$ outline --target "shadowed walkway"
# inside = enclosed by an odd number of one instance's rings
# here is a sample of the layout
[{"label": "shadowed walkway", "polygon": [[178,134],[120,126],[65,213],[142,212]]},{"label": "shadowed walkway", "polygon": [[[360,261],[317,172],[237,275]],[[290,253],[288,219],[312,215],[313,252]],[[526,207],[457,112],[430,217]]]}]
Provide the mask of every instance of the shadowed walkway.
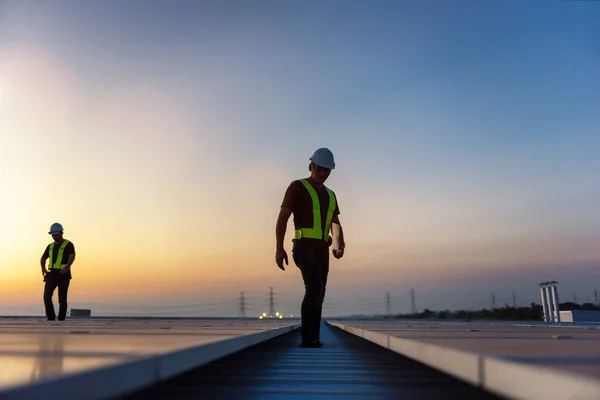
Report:
[{"label": "shadowed walkway", "polygon": [[500,400],[498,398],[435,370],[340,330],[322,324],[322,340],[326,345],[320,349],[309,349],[296,347],[300,341],[299,331],[289,333],[221,359],[133,395],[123,398],[129,400],[154,399],[281,399],[285,400],[300,399],[371,399],[434,400],[445,399]]}]

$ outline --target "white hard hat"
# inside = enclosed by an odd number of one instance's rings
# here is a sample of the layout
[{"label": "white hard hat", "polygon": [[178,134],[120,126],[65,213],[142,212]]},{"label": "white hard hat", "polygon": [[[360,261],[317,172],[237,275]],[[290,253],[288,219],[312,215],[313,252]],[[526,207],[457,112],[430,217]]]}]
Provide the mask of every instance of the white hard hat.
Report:
[{"label": "white hard hat", "polygon": [[334,169],[335,165],[333,153],[327,148],[318,148],[313,154],[310,159],[313,163],[317,165],[325,168]]},{"label": "white hard hat", "polygon": [[49,234],[55,234],[62,233],[63,231],[63,226],[59,223],[53,223],[50,228]]}]

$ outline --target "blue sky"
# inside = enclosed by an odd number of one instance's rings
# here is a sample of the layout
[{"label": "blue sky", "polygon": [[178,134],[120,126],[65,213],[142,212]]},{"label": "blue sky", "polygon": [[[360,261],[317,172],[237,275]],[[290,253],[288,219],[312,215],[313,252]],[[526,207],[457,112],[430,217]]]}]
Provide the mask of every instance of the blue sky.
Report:
[{"label": "blue sky", "polygon": [[[122,202],[107,200],[114,209],[138,205],[141,198],[158,199],[135,213],[142,221],[158,214],[182,241],[197,229],[191,221],[199,217],[208,229],[256,252],[252,262],[267,270],[272,257],[274,218],[288,181],[306,174],[307,158],[319,146],[332,148],[339,166],[328,181],[340,198],[342,221],[349,237],[348,270],[340,273],[339,280],[366,293],[376,289],[360,286],[366,277],[377,288],[388,283],[370,276],[407,275],[416,285],[436,287],[433,276],[451,278],[456,270],[481,276],[492,286],[498,272],[510,268],[537,300],[536,279],[553,280],[537,270],[544,265],[571,265],[575,278],[581,265],[582,280],[572,279],[568,291],[590,291],[587,265],[599,262],[600,217],[597,208],[600,198],[600,168],[597,106],[600,102],[600,5],[590,1],[461,1],[455,2],[333,1],[329,2],[223,1],[139,1],[65,2],[0,1],[0,62],[18,61],[25,50],[37,55],[45,75],[58,82],[49,90],[25,73],[19,78],[30,83],[26,105],[38,111],[48,104],[65,114],[48,146],[62,139],[74,149],[63,165],[80,182],[95,176],[107,195],[115,181],[126,190]],[[40,138],[14,123],[2,136]],[[95,185],[73,188],[73,198],[88,199]],[[26,163],[26,147],[10,151],[15,161]],[[8,105],[12,81],[0,77]],[[269,278],[282,286],[299,277]],[[72,219],[80,222],[90,210],[83,210]],[[30,112],[41,125],[43,111]],[[470,285],[456,281],[457,294]],[[19,177],[22,182],[36,175],[32,172]],[[175,203],[179,210],[163,211]],[[45,218],[34,222],[46,226]]]}]

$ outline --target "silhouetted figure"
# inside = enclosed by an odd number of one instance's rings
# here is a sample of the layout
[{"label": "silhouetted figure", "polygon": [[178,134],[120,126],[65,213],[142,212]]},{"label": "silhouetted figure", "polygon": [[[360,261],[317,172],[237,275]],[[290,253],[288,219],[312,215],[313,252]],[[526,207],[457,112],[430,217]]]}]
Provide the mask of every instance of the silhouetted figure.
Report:
[{"label": "silhouetted figure", "polygon": [[[56,319],[55,311],[52,298],[55,290],[58,286],[59,313],[57,319],[61,321],[65,320],[67,309],[67,295],[70,282],[72,278],[71,271],[71,266],[75,258],[75,249],[73,243],[63,238],[63,229],[62,225],[58,223],[54,223],[51,227],[49,233],[55,241],[47,246],[42,256],[40,261],[45,284],[43,297],[47,319],[50,321]],[[46,269],[46,260],[49,259],[48,266]]]},{"label": "silhouetted figure", "polygon": [[[339,217],[339,207],[334,192],[324,185],[335,165],[332,152],[326,148],[319,148],[310,159],[309,170],[311,174],[309,178],[293,181],[287,188],[280,210],[276,227],[276,264],[284,271],[283,260],[288,264],[288,257],[283,244],[288,219],[293,212],[295,231],[293,242],[293,258],[296,265],[301,271],[305,287],[305,293],[301,308],[302,326],[301,330],[302,340],[301,347],[319,347],[323,346],[320,340],[320,324],[329,268],[329,246],[333,245],[333,256],[338,259],[343,256],[345,245]],[[331,230],[333,239],[329,234]]]}]

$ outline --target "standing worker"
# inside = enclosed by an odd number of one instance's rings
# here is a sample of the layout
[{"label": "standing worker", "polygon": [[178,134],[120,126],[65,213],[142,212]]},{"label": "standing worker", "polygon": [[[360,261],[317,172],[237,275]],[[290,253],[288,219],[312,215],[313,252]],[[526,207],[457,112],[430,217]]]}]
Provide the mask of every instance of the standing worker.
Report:
[{"label": "standing worker", "polygon": [[[63,229],[62,225],[58,223],[53,223],[48,233],[52,236],[54,242],[47,246],[42,256],[40,261],[45,284],[43,297],[47,319],[50,321],[56,319],[55,311],[52,298],[55,289],[58,287],[59,310],[58,321],[64,321],[67,313],[67,294],[71,278],[72,278],[70,269],[75,259],[75,249],[73,243],[63,238]],[[48,268],[46,268],[45,262],[49,258]]]},{"label": "standing worker", "polygon": [[[328,148],[319,148],[311,156],[309,165],[310,177],[293,181],[287,188],[280,210],[276,226],[276,262],[280,269],[285,270],[283,260],[289,265],[287,253],[284,248],[284,238],[289,217],[293,212],[295,230],[292,253],[294,262],[301,272],[305,287],[305,293],[301,307],[302,329],[301,327],[302,340],[300,347],[318,348],[324,345],[320,340],[320,330],[322,310],[329,268],[329,246],[333,245],[333,255],[337,260],[343,256],[345,245],[339,217],[339,207],[334,192],[323,184],[335,167],[334,156]],[[329,234],[331,229],[333,239]]]}]

